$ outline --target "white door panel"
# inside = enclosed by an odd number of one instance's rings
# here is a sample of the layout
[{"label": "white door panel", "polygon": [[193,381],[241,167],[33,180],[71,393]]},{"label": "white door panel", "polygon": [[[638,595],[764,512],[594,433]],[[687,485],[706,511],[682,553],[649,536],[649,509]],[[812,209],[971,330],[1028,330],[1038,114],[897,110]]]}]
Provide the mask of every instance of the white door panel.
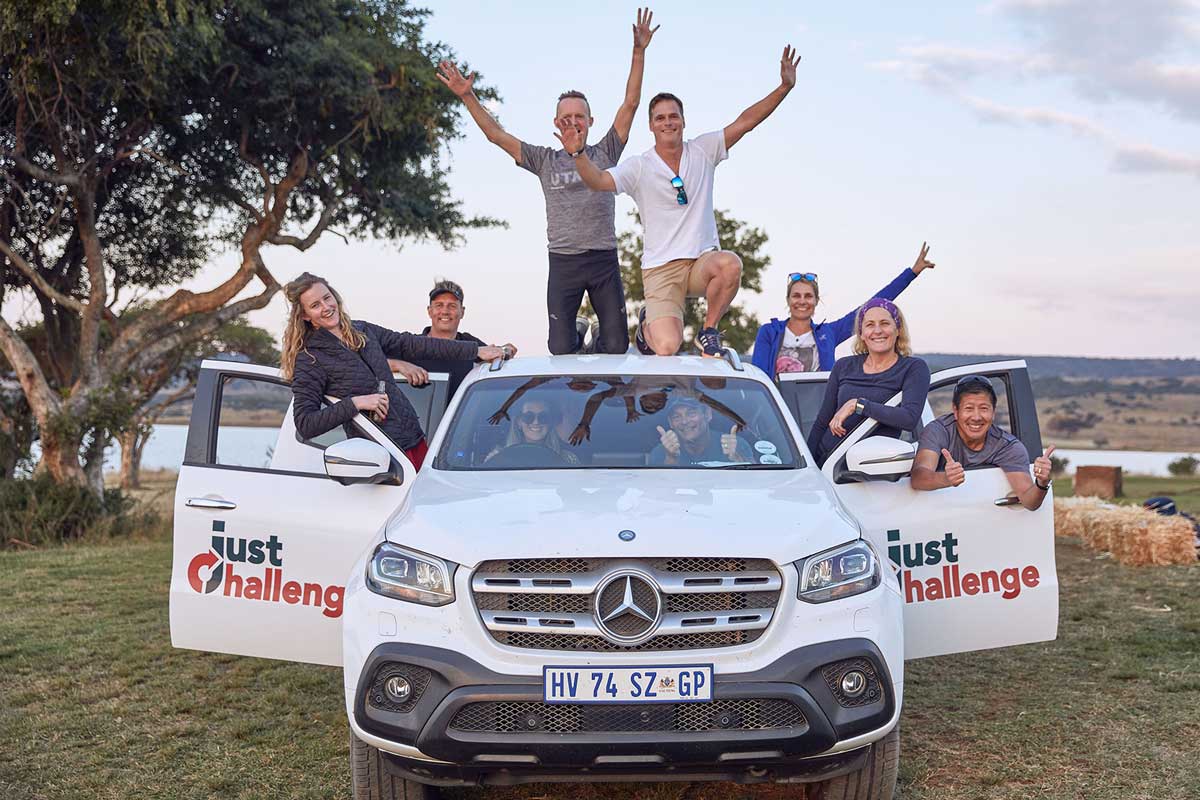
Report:
[{"label": "white door panel", "polygon": [[[821,468],[834,484],[839,497],[863,526],[864,535],[893,563],[905,600],[905,658],[915,658],[1049,640],[1057,637],[1058,591],[1053,538],[1053,496],[1048,496],[1036,512],[1018,505],[998,506],[994,503],[1010,494],[1009,483],[999,468],[968,469],[964,485],[935,491],[913,491],[908,477],[857,482],[845,473],[845,451],[870,434],[876,423],[869,421],[851,433]],[[930,392],[952,386],[962,375],[981,374],[1001,380],[1007,392],[1005,402],[1014,422],[1014,430],[1034,456],[1040,440],[1032,394],[1023,360],[957,367],[933,374]],[[933,419],[927,405],[923,422]]]}]

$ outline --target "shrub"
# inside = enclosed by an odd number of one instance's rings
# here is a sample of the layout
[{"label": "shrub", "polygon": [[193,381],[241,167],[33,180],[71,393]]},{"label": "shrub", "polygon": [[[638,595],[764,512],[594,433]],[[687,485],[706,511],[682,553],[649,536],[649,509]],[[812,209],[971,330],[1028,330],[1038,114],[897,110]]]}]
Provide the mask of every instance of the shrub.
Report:
[{"label": "shrub", "polygon": [[1200,461],[1195,457],[1190,455],[1184,456],[1169,463],[1168,468],[1169,473],[1174,476],[1191,476],[1196,474]]},{"label": "shrub", "polygon": [[1066,469],[1069,464],[1069,459],[1066,457],[1052,456],[1050,457],[1051,463],[1051,474],[1056,477],[1064,474]]},{"label": "shrub", "polygon": [[105,490],[101,497],[86,488],[56,484],[48,476],[36,476],[29,479],[14,479],[0,480],[0,548],[57,544],[85,538],[105,538],[128,535],[156,521],[157,515],[151,512],[136,510],[133,500],[117,489]]}]

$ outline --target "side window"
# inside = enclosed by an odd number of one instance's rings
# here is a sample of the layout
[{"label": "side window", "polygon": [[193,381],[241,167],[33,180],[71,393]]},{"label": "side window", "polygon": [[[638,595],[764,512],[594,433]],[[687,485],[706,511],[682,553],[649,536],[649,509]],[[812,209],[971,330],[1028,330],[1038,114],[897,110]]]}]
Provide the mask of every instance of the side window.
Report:
[{"label": "side window", "polygon": [[270,468],[281,426],[292,398],[290,387],[274,381],[253,379],[237,376],[225,376],[222,380],[219,395],[218,421],[214,464],[258,468]]},{"label": "side window", "polygon": [[787,407],[793,416],[804,437],[809,435],[824,397],[827,381],[781,381],[778,386]]}]

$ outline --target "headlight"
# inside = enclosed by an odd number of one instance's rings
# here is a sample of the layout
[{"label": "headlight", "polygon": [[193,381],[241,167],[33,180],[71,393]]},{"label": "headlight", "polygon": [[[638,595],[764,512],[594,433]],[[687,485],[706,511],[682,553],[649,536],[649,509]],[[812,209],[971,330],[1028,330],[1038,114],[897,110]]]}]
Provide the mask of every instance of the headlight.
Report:
[{"label": "headlight", "polygon": [[434,607],[454,602],[453,575],[456,564],[425,554],[403,548],[385,541],[376,550],[367,568],[366,582],[368,587],[376,593]]},{"label": "headlight", "polygon": [[881,568],[873,550],[865,540],[859,540],[796,562],[800,578],[798,598],[806,602],[820,603],[860,594],[876,587],[881,581]]}]

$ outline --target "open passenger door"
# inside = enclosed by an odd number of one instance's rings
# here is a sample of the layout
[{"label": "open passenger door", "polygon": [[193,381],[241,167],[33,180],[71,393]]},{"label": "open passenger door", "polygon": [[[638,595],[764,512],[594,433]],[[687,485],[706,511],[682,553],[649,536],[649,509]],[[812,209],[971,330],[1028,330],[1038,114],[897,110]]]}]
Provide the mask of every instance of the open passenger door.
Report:
[{"label": "open passenger door", "polygon": [[[863,533],[891,563],[905,600],[905,656],[914,658],[1050,640],[1057,636],[1058,584],[1055,565],[1052,492],[1035,512],[1014,503],[1008,481],[999,467],[970,469],[962,486],[933,491],[913,491],[908,480],[916,443],[891,440],[869,441],[877,424],[871,419],[849,434],[822,466],[841,500],[863,526]],[[923,423],[930,423],[936,414],[950,413],[953,387],[962,376],[977,374],[989,377],[998,395],[995,423],[1021,439],[1033,460],[1043,451],[1033,395],[1024,360],[955,367],[933,374]],[[802,420],[802,428],[807,434],[812,418]]]},{"label": "open passenger door", "polygon": [[[365,416],[355,417],[350,431],[337,428],[313,440],[303,440],[296,434],[291,409],[292,391],[277,369],[225,361],[205,361],[200,372],[176,494],[170,612],[172,644],[177,647],[331,665],[342,665],[341,618],[345,587],[354,563],[404,501],[416,473],[402,451]],[[423,429],[440,418],[446,406],[446,375],[431,374],[428,387],[400,386],[421,416]]]}]

